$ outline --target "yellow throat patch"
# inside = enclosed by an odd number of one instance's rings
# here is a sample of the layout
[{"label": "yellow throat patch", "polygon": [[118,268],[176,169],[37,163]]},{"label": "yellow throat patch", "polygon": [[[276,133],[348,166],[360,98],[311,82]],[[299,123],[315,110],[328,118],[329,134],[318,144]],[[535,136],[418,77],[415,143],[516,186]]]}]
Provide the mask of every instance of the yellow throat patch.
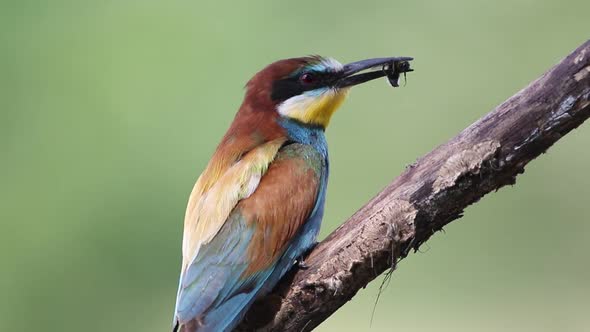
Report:
[{"label": "yellow throat patch", "polygon": [[345,99],[348,93],[348,89],[329,89],[320,93],[314,91],[310,91],[293,97],[288,99],[278,106],[278,112],[282,115],[302,122],[308,124],[319,125],[326,128],[333,114],[341,105]]}]

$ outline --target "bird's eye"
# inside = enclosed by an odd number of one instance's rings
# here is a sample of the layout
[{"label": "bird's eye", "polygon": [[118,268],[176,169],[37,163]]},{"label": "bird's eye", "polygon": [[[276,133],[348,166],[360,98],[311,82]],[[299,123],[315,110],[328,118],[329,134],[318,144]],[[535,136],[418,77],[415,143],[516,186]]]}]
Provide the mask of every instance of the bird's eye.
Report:
[{"label": "bird's eye", "polygon": [[317,77],[314,74],[310,73],[303,73],[300,77],[299,79],[301,83],[306,84],[312,84],[316,82],[317,81]]},{"label": "bird's eye", "polygon": [[407,72],[410,67],[410,66],[409,62],[404,61],[399,63],[398,63],[397,67],[398,71],[403,72]]}]

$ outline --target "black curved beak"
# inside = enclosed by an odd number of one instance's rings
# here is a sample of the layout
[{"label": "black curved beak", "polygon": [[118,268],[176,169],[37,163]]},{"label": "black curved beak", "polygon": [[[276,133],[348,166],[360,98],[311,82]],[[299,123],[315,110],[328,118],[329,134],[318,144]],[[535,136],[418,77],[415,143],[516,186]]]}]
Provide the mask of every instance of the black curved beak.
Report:
[{"label": "black curved beak", "polygon": [[[409,61],[413,61],[413,57],[392,57],[388,58],[377,58],[364,60],[351,63],[345,65],[341,73],[342,77],[337,80],[335,87],[342,88],[349,87],[369,81],[380,77],[387,76],[391,85],[395,87],[398,86],[399,78],[400,74],[414,71],[410,67]],[[361,71],[377,68],[378,70],[357,74]]]}]

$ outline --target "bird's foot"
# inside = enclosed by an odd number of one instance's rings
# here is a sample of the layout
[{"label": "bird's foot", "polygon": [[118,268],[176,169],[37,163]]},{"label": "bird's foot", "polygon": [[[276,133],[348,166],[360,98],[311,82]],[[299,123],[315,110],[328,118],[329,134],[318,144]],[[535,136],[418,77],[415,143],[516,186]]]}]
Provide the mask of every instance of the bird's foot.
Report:
[{"label": "bird's foot", "polygon": [[304,270],[309,268],[309,265],[306,264],[304,257],[305,257],[317,246],[318,242],[314,242],[298,259],[297,257],[297,264],[299,268]]},{"label": "bird's foot", "polygon": [[297,258],[297,264],[299,269],[303,269],[304,270],[309,268],[309,267],[305,262],[301,256],[298,260]]}]

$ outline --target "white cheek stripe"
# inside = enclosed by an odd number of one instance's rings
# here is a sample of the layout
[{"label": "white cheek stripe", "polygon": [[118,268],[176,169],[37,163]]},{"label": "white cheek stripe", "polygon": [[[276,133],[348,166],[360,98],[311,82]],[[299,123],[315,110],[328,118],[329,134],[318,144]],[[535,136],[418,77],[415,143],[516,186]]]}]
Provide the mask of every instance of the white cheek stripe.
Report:
[{"label": "white cheek stripe", "polygon": [[299,112],[303,112],[308,109],[317,98],[317,96],[312,96],[304,94],[298,95],[290,98],[286,100],[278,106],[277,111],[283,116],[292,116]]}]

